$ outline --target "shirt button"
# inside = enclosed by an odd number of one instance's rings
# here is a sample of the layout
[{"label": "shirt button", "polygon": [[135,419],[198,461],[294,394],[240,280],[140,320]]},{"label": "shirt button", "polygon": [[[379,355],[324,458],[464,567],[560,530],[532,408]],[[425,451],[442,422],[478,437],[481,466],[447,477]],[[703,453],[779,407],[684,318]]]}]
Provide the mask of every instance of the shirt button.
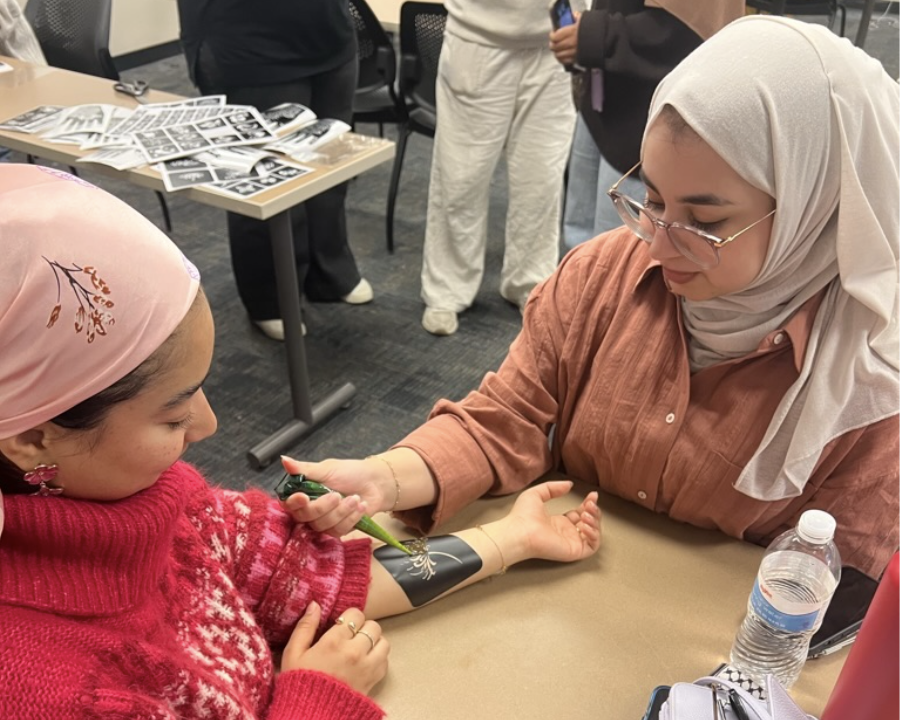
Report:
[{"label": "shirt button", "polygon": [[779,332],[775,335],[772,341],[774,345],[778,345],[782,343],[784,341],[785,337],[784,333]]},{"label": "shirt button", "polygon": [[638,491],[637,495],[639,499],[644,500],[647,498],[647,493],[643,491]]},{"label": "shirt button", "polygon": [[670,413],[665,417],[665,421],[667,424],[671,424],[675,421],[675,417],[676,417],[674,413]]}]

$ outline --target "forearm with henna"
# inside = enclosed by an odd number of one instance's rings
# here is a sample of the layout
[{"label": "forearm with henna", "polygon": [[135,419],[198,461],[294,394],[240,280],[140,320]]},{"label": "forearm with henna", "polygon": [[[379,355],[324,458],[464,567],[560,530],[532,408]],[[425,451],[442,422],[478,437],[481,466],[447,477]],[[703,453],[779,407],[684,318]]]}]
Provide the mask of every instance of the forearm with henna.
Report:
[{"label": "forearm with henna", "polygon": [[406,545],[416,552],[410,556],[388,546],[379,547],[374,553],[371,585],[365,609],[367,617],[377,618],[404,613],[506,570],[510,566],[526,558],[524,553],[500,520],[486,526],[473,528],[449,535],[407,541]]}]

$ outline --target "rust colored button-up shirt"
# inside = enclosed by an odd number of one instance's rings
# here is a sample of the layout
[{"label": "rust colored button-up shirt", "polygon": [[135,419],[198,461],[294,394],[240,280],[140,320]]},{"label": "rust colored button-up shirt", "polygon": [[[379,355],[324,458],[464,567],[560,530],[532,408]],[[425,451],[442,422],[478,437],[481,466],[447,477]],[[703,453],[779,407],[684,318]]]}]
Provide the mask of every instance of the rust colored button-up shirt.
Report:
[{"label": "rust colored button-up shirt", "polygon": [[762,544],[794,525],[804,509],[821,508],[837,519],[836,539],[844,564],[878,578],[899,543],[899,416],[847,433],[827,446],[801,496],[767,503],[735,491],[733,484],[758,446],[780,400],[797,377],[821,294],[807,303],[783,327],[767,335],[751,354],[691,374],[678,299],[667,290],[659,268],[651,265],[646,247],[624,228],[578,247],[532,296],[525,309],[524,326],[498,372],[488,373],[479,388],[460,402],[439,401],[428,422],[398,444],[420,453],[440,486],[437,505],[403,513],[404,520],[427,531],[481,495],[517,492],[553,468],[672,518]]}]

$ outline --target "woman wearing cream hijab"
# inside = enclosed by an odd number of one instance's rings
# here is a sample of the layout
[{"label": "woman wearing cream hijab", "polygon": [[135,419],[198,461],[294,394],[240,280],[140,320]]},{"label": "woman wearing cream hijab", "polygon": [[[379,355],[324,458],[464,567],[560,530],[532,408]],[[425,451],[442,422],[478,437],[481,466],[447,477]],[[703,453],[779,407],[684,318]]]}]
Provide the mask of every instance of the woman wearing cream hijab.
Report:
[{"label": "woman wearing cream hijab", "polygon": [[[812,507],[828,511],[838,520],[836,539],[845,568],[834,606],[858,614],[899,542],[899,309],[899,86],[874,59],[821,27],[783,18],[749,17],[732,23],[698,48],[661,83],[654,97],[640,157],[645,193],[634,197],[617,186],[609,191],[627,225],[574,249],[527,303],[523,329],[501,367],[461,402],[440,401],[429,421],[375,461],[330,461],[289,465],[346,493],[360,492],[371,509],[402,509],[406,520],[426,531],[481,495],[514,492],[550,471],[562,472],[675,519],[765,545]],[[359,517],[327,499],[296,505],[296,517],[345,533]]]}]

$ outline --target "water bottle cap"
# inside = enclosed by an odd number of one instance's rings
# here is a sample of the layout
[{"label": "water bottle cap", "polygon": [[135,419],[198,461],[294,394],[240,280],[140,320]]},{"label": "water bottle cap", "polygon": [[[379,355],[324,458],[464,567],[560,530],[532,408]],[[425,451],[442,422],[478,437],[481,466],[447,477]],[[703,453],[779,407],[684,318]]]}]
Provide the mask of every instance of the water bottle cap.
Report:
[{"label": "water bottle cap", "polygon": [[797,528],[798,532],[805,540],[816,543],[823,544],[829,541],[833,538],[836,527],[836,522],[833,516],[826,512],[821,510],[812,509],[805,511],[801,516]]}]

